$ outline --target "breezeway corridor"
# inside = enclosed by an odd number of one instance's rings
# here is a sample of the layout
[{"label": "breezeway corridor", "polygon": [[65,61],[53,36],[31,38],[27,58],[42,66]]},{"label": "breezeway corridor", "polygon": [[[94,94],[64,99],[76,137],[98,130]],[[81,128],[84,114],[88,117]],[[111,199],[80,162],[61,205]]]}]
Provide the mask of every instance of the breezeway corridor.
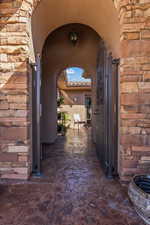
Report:
[{"label": "breezeway corridor", "polygon": [[100,167],[100,164],[95,153],[95,149],[90,140],[90,130],[83,128],[78,131],[76,130],[68,130],[66,137],[64,136],[59,136],[55,144],[45,146],[44,151],[45,160],[43,160],[43,178],[31,178],[30,181],[7,183],[6,185],[4,180],[0,187],[0,225],[144,225],[142,221],[139,219],[131,205],[127,196],[127,189],[121,186],[117,180],[110,180],[105,177]]}]

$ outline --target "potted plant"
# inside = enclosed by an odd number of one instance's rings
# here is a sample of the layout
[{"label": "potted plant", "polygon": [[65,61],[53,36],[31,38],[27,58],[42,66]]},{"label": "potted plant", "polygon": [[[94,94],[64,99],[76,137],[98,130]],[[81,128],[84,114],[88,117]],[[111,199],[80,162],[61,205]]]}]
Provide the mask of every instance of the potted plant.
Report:
[{"label": "potted plant", "polygon": [[128,193],[131,200],[135,208],[135,209],[140,217],[148,224],[150,224],[150,175],[136,175],[132,180],[130,184],[129,185]]},{"label": "potted plant", "polygon": [[61,106],[64,102],[64,98],[63,96],[59,96],[59,98],[57,100],[57,105],[58,109],[57,118],[58,121],[57,128],[58,133],[62,133],[60,134],[65,135],[67,131],[68,127],[67,122],[69,120],[68,113],[66,112],[61,112],[60,110]]}]

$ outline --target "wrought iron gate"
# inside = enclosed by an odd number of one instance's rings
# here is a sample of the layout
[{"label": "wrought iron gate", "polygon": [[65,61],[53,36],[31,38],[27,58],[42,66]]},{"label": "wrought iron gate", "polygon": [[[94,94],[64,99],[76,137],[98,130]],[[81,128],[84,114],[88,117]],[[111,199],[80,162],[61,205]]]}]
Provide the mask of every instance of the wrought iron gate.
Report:
[{"label": "wrought iron gate", "polygon": [[105,43],[101,41],[99,52],[98,62],[97,67],[97,91],[96,95],[97,103],[96,101],[97,109],[97,118],[96,141],[96,149],[98,157],[101,163],[101,165],[106,175],[110,178],[117,174],[118,162],[118,66],[119,60],[113,60],[111,54],[108,54],[104,44]]}]

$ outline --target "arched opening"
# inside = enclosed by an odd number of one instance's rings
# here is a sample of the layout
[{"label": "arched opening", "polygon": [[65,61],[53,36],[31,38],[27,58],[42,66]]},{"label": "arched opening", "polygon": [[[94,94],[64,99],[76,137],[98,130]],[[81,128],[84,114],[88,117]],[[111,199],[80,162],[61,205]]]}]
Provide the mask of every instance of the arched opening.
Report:
[{"label": "arched opening", "polygon": [[78,129],[82,127],[85,127],[91,124],[92,112],[92,103],[91,82],[91,76],[84,69],[77,67],[71,67],[62,71],[60,75],[57,80],[57,106],[58,124],[58,128],[57,132],[59,132],[63,134],[68,129]]},{"label": "arched opening", "polygon": [[[117,148],[117,139],[114,140],[114,130],[117,126],[111,123],[113,115],[116,119],[116,114],[113,110],[112,105],[112,98],[116,98],[114,91],[113,77],[117,76],[117,68],[114,72],[115,76],[112,76],[112,57],[110,53],[106,48],[102,39],[92,28],[86,25],[76,23],[65,25],[54,31],[48,36],[43,48],[41,62],[37,65],[42,68],[37,69],[37,73],[41,74],[41,88],[37,81],[38,96],[38,100],[36,109],[39,109],[38,116],[38,124],[35,130],[34,134],[38,131],[37,141],[41,140],[41,143],[38,142],[38,146],[51,144],[55,142],[58,136],[57,129],[58,120],[57,107],[57,83],[58,77],[60,77],[67,68],[76,67],[84,68],[85,74],[86,77],[92,80],[91,85],[91,97],[92,101],[91,114],[92,140],[96,146],[97,154],[107,175],[111,176],[116,173],[118,165],[117,164],[117,152],[115,152]],[[35,171],[40,163],[39,159],[34,159],[33,165],[35,165]],[[110,149],[113,141],[115,145],[114,152]],[[41,91],[41,99],[39,94]],[[116,106],[116,111],[117,113],[117,104]],[[39,122],[39,117],[40,119],[40,125]],[[79,113],[77,113],[79,117]],[[40,151],[39,155],[41,155]]]},{"label": "arched opening", "polygon": [[[32,28],[32,36],[35,54],[39,53],[41,54],[44,44],[46,39],[49,35],[51,33],[60,27],[67,24],[76,23],[84,24],[89,26],[98,33],[105,42],[105,43],[112,53],[115,58],[120,58],[120,26],[118,17],[118,13],[112,0],[107,0],[107,2],[104,0],[99,1],[95,0],[88,2],[84,0],[82,2],[79,0],[75,1],[71,0],[68,4],[68,0],[63,0],[58,4],[55,0],[47,1],[49,0],[44,0],[39,3],[32,16],[32,22],[31,20]],[[60,15],[57,18],[56,15]]]},{"label": "arched opening", "polygon": [[[57,78],[61,71],[69,67],[73,67],[74,66],[83,68],[93,76],[92,81],[92,96],[93,100],[92,111],[92,140],[103,148],[106,141],[105,146],[109,143],[111,147],[110,140],[104,140],[103,136],[110,136],[109,134],[104,134],[104,126],[113,126],[111,123],[106,125],[107,122],[103,123],[104,119],[104,107],[99,103],[102,99],[102,105],[103,103],[104,95],[108,95],[110,93],[104,93],[104,79],[107,86],[107,78],[106,72],[111,73],[111,67],[108,71],[107,69],[113,65],[107,61],[111,61],[114,58],[120,58],[120,31],[116,8],[111,0],[105,1],[99,1],[95,0],[91,2],[83,1],[70,1],[68,8],[68,1],[64,0],[58,5],[55,1],[49,1],[45,0],[40,3],[34,12],[32,19],[32,35],[34,54],[35,56],[39,54],[41,55],[42,69],[42,75],[41,100],[42,104],[41,135],[41,143],[51,143],[55,142],[57,135],[57,91],[56,87],[57,83]],[[69,39],[70,33],[79,33],[79,41],[74,45]],[[113,167],[107,162],[112,157],[102,160],[104,164],[107,164],[107,167]],[[100,119],[99,123],[103,125],[97,127],[97,122],[98,118]],[[105,114],[108,114],[108,109],[105,109]],[[102,74],[100,80],[98,73]],[[109,111],[112,111],[112,104],[110,107]],[[113,142],[112,134],[111,133],[111,142]],[[111,51],[112,56],[108,57],[108,56]],[[99,110],[99,107],[103,108],[103,111]],[[101,149],[98,145],[96,149]],[[109,152],[105,154],[109,157]],[[107,22],[107,18],[109,18],[109,23]],[[99,68],[101,63],[102,69]],[[56,18],[56,14],[60,16]],[[101,88],[101,92],[97,91]],[[103,115],[99,115],[101,111]],[[115,121],[119,120],[115,117]],[[98,138],[100,134],[102,138]],[[102,52],[99,51],[102,47]],[[113,94],[110,94],[110,99]],[[103,98],[98,96],[103,95]],[[105,44],[102,43],[104,39]]]},{"label": "arched opening", "polygon": [[[62,27],[53,32],[47,39],[45,45],[43,49],[42,62],[42,85],[43,83],[42,90],[42,102],[46,101],[45,105],[42,106],[43,116],[43,128],[42,135],[43,133],[42,141],[45,143],[50,143],[55,141],[57,134],[57,128],[56,123],[57,125],[56,110],[56,84],[57,78],[63,69],[67,68],[74,65],[79,66],[83,68],[91,74],[96,74],[96,68],[98,49],[100,38],[98,34],[89,27],[84,25],[78,24],[71,24]],[[78,34],[79,38],[78,42],[75,47],[69,39],[69,33],[75,30]],[[52,110],[50,103],[54,106]],[[49,127],[47,126],[48,122],[50,125]],[[46,85],[49,83],[49,86]]]}]

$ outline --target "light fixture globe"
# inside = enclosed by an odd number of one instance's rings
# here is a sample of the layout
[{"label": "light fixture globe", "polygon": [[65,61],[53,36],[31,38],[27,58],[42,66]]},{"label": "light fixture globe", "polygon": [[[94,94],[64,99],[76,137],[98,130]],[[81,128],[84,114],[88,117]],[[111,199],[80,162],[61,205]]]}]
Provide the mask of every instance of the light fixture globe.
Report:
[{"label": "light fixture globe", "polygon": [[69,39],[74,46],[77,44],[78,40],[78,33],[73,31],[69,33]]}]

